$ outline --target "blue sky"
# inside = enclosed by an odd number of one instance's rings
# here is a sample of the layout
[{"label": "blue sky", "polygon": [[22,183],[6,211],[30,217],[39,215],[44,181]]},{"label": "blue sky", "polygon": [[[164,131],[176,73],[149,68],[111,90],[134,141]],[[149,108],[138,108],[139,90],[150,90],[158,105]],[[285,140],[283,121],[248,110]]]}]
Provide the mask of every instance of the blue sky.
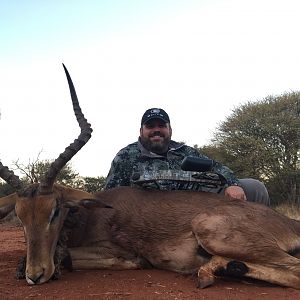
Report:
[{"label": "blue sky", "polygon": [[94,130],[92,139],[72,160],[72,165],[83,176],[107,175],[111,161],[118,150],[137,139],[141,117],[144,111],[151,107],[162,107],[169,113],[173,130],[173,138],[191,145],[203,145],[208,143],[219,123],[225,119],[235,107],[248,101],[257,101],[269,95],[277,95],[284,92],[300,90],[299,68],[300,64],[300,4],[295,0],[276,1],[266,0],[241,1],[235,0],[183,1],[21,1],[1,1],[0,36],[1,41],[0,54],[0,134],[6,142],[1,144],[0,155],[2,163],[9,165],[15,160],[25,163],[36,158],[41,150],[40,159],[55,158],[78,134],[78,128],[72,112],[67,84],[61,63],[65,63],[73,79],[84,114],[91,123]]},{"label": "blue sky", "polygon": [[[48,52],[56,52],[62,49],[68,49],[72,46],[76,47],[80,44],[85,43],[89,43],[106,38],[110,35],[126,33],[128,31],[139,31],[138,26],[155,24],[157,18],[163,20],[169,14],[175,14],[182,9],[181,1],[142,1],[93,1],[89,0],[84,3],[81,1],[64,0],[60,1],[40,1],[2,1],[1,6],[1,38],[6,42],[1,48],[1,52],[13,59],[14,55],[22,58],[36,55],[41,56],[41,51]],[[187,1],[182,8],[188,8],[190,3],[197,3],[197,1]],[[19,47],[22,47],[22,55]]]}]

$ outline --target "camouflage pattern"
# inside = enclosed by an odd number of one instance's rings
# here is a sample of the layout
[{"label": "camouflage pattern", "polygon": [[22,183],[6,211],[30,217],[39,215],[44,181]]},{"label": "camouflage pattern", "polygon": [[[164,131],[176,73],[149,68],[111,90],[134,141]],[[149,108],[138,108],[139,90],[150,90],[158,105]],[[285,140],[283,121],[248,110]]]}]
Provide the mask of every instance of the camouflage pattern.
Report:
[{"label": "camouflage pattern", "polygon": [[177,170],[162,170],[160,171],[146,172],[142,174],[136,173],[132,176],[132,185],[139,186],[143,188],[152,188],[163,190],[171,190],[169,189],[178,190],[191,190],[200,191],[221,192],[225,186],[224,181],[222,181],[218,175],[214,173],[189,171]]},{"label": "camouflage pattern", "polygon": [[[169,149],[166,156],[159,155],[151,152],[144,148],[139,139],[137,142],[130,144],[126,147],[120,150],[115,157],[112,162],[110,170],[106,180],[105,188],[108,189],[119,186],[129,186],[134,185],[134,181],[132,180],[132,176],[134,173],[143,174],[151,174],[170,170],[178,172],[182,172],[181,167],[182,160],[187,156],[192,156],[206,158],[208,158],[201,154],[195,149],[184,144],[173,141],[170,142]],[[237,179],[229,168],[217,162],[214,162],[212,171],[222,175],[227,180],[227,186],[234,185],[240,185]],[[170,180],[160,180],[160,188],[169,190],[172,189],[179,189],[179,187],[177,183]],[[155,183],[151,185],[155,188]],[[183,185],[181,189],[185,189]],[[197,188],[199,191],[199,186]]]}]

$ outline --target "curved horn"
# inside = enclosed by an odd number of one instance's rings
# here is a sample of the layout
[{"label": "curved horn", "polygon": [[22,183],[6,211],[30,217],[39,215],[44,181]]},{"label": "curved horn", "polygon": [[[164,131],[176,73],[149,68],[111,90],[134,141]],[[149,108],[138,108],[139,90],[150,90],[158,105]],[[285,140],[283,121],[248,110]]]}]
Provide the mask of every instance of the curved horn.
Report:
[{"label": "curved horn", "polygon": [[80,107],[74,86],[68,71],[63,63],[63,66],[65,71],[69,86],[72,102],[75,115],[78,123],[81,129],[81,132],[77,139],[67,147],[51,165],[40,184],[40,193],[48,193],[52,192],[52,188],[56,177],[61,170],[74,155],[87,143],[91,136],[92,130],[91,126],[84,117]]},{"label": "curved horn", "polygon": [[9,170],[7,166],[4,166],[0,161],[0,177],[14,188],[17,190],[17,191],[22,189],[23,185],[22,181],[21,181],[17,175],[15,175],[13,171]]}]

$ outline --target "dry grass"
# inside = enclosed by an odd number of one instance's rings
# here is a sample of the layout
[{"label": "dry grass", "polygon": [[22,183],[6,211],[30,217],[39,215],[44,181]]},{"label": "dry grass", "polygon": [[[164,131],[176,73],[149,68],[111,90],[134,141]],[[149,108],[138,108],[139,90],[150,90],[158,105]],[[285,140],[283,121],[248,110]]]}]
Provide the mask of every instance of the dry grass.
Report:
[{"label": "dry grass", "polygon": [[290,204],[283,204],[276,207],[275,210],[282,214],[283,214],[289,217],[290,218],[295,219],[300,221],[300,205]]}]

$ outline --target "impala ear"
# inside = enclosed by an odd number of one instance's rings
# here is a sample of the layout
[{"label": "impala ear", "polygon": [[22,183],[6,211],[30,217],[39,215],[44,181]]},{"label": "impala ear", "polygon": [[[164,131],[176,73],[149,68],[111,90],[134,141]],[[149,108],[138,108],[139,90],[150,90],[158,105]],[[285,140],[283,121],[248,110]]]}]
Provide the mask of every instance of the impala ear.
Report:
[{"label": "impala ear", "polygon": [[14,210],[15,206],[15,204],[10,204],[8,205],[0,208],[0,219],[1,219],[7,216],[10,212]]},{"label": "impala ear", "polygon": [[18,200],[18,195],[16,193],[12,193],[14,194],[11,194],[7,196],[1,197],[0,200],[0,208],[5,207],[9,205],[15,205],[16,203],[17,198]]},{"label": "impala ear", "polygon": [[92,208],[96,207],[107,208],[113,208],[112,206],[108,205],[99,199],[83,199],[78,203],[81,205],[86,208]]}]

